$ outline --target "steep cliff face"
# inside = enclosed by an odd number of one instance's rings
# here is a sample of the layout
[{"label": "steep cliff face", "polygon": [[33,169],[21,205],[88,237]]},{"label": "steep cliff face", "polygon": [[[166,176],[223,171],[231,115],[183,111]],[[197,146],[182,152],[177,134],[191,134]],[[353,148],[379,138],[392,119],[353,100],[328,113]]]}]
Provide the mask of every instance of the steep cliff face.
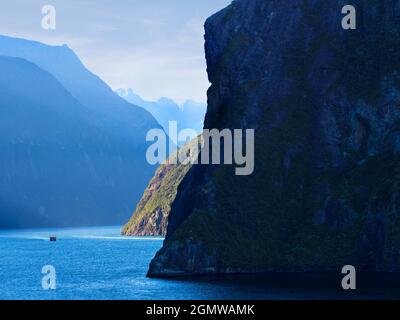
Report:
[{"label": "steep cliff face", "polygon": [[123,228],[122,234],[128,236],[165,236],[167,231],[168,221],[172,203],[176,196],[177,189],[182,180],[189,169],[191,165],[162,164],[157,170],[155,175],[149,184],[135,211],[130,220]]},{"label": "steep cliff face", "polygon": [[172,203],[176,196],[178,187],[191,167],[191,163],[178,163],[178,154],[183,154],[188,156],[190,152],[197,153],[190,156],[195,159],[200,149],[200,139],[199,137],[187,143],[179,149],[177,154],[173,154],[168,160],[166,164],[162,164],[157,170],[155,175],[150,182],[137,206],[135,211],[128,223],[123,227],[122,234],[128,236],[165,236],[167,231],[168,221]]},{"label": "steep cliff face", "polygon": [[250,176],[236,176],[232,166],[193,166],[181,183],[171,211],[166,241],[150,265],[149,276],[169,276],[189,274],[251,272],[266,271],[337,270],[347,263],[366,270],[400,271],[400,188],[400,41],[400,1],[351,1],[357,10],[357,30],[344,30],[341,25],[343,1],[307,0],[236,0],[227,8],[209,18],[206,24],[206,55],[211,86],[208,92],[209,102],[204,128],[255,128],[255,172]]}]

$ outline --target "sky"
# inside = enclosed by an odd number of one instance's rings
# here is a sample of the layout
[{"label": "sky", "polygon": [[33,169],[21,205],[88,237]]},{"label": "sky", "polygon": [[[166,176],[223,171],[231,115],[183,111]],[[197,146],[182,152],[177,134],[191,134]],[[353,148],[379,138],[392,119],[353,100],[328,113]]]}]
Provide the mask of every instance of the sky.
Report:
[{"label": "sky", "polygon": [[[44,0],[0,0],[0,34],[34,40],[54,45],[66,44],[74,50],[88,69],[99,76],[115,90],[119,88],[131,88],[146,100],[157,100],[161,97],[169,97],[180,103],[188,99],[200,102],[206,102],[206,92],[209,85],[207,78],[204,54],[204,23],[206,18],[230,4],[232,0]],[[53,5],[56,10],[56,30],[46,30],[42,28],[42,9],[44,5]]]}]

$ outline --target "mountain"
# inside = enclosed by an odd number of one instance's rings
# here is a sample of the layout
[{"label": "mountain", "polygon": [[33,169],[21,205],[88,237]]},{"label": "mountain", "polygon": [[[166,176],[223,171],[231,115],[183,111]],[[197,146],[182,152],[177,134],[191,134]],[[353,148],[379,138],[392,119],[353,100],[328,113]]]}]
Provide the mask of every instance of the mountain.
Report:
[{"label": "mountain", "polygon": [[344,265],[353,265],[358,270],[400,272],[400,112],[400,42],[400,12],[397,2],[386,0],[365,2],[361,0],[351,1],[357,12],[357,30],[343,30],[341,12],[345,2],[318,0],[236,0],[230,6],[209,18],[205,24],[207,68],[211,86],[208,92],[208,108],[204,128],[255,128],[255,172],[248,176],[236,176],[234,166],[194,165],[181,182],[170,212],[166,239],[163,246],[151,263],[147,276],[160,277],[194,274],[235,273],[274,271],[339,271]]},{"label": "mountain", "polygon": [[145,138],[147,130],[161,127],[148,112],[121,99],[101,80],[86,69],[72,51],[67,46],[55,47],[31,41],[0,36],[1,73],[0,78],[1,149],[0,188],[0,228],[74,226],[122,224],[128,219],[148,182],[154,174],[155,168],[147,163],[145,155],[148,145]]},{"label": "mountain", "polygon": [[185,101],[182,105],[179,105],[169,98],[162,98],[154,102],[144,100],[138,95],[134,93],[132,89],[118,89],[117,94],[125,99],[129,102],[137,105],[143,108],[152,114],[165,130],[168,133],[169,121],[178,121],[178,131],[189,128],[195,130],[199,135],[203,128],[204,121],[207,105],[204,103],[200,103],[189,100]]},{"label": "mountain", "polygon": [[[175,199],[178,187],[192,165],[179,163],[178,164],[176,155],[172,155],[168,160],[166,164],[162,164],[157,170],[155,175],[149,184],[132,217],[122,230],[122,234],[128,236],[165,236],[168,224],[168,219],[172,203]],[[199,137],[186,144],[178,150],[179,153],[188,152],[193,149],[196,143],[198,143],[197,150],[200,150]]]},{"label": "mountain", "polygon": [[143,144],[143,138],[148,129],[159,126],[153,117],[144,109],[129,103],[114,93],[110,87],[98,77],[85,68],[85,67],[73,51],[67,45],[59,46],[50,46],[34,41],[4,36],[0,36],[0,56],[7,56],[25,59],[36,64],[36,65],[52,74],[81,104],[114,121],[114,126],[112,129],[123,131],[125,135],[131,139],[136,139],[139,144]]}]

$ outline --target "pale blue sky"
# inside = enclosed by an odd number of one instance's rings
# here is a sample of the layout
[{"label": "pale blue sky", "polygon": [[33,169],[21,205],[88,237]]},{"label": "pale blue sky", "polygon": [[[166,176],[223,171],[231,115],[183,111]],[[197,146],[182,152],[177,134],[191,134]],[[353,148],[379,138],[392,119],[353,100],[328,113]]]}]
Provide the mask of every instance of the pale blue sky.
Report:
[{"label": "pale blue sky", "polygon": [[[44,0],[0,0],[0,34],[20,37],[52,44],[67,44],[77,53],[87,67],[102,78],[114,89],[121,87],[131,87],[144,98],[154,100],[164,96],[172,98],[180,102],[187,99],[205,102],[208,85],[204,55],[203,25],[206,18],[231,3],[231,0]],[[57,11],[57,30],[47,31],[41,28],[41,8],[47,4],[54,5]]]}]

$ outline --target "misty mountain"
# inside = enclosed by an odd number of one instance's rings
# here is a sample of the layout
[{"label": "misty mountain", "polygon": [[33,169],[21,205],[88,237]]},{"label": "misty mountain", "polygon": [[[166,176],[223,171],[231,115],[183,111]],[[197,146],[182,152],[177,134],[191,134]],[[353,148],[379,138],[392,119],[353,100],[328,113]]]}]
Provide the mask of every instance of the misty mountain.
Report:
[{"label": "misty mountain", "polygon": [[0,93],[0,227],[35,227],[119,224],[126,222],[156,169],[147,163],[145,153],[149,144],[144,140],[147,130],[161,127],[148,112],[121,99],[100,79],[85,68],[74,53],[66,46],[49,46],[36,42],[0,36],[0,54],[8,57],[1,57]]},{"label": "misty mountain", "polygon": [[151,113],[162,126],[167,133],[168,131],[168,125],[169,121],[178,121],[178,130],[187,129],[187,128],[194,129],[199,134],[202,132],[207,105],[204,103],[200,103],[188,100],[181,105],[179,105],[171,99],[163,97],[157,101],[145,101],[131,89],[117,89],[117,94],[128,101],[145,109]]},{"label": "misty mountain", "polygon": [[34,63],[42,69],[52,74],[80,103],[93,110],[117,121],[120,126],[118,130],[128,130],[124,133],[138,139],[139,143],[143,141],[142,137],[149,128],[158,127],[157,123],[153,117],[140,107],[131,104],[114,93],[110,87],[97,76],[90,72],[82,63],[77,56],[67,45],[59,46],[51,46],[43,44],[39,42],[5,36],[0,36],[0,56],[7,56],[25,59]]}]

